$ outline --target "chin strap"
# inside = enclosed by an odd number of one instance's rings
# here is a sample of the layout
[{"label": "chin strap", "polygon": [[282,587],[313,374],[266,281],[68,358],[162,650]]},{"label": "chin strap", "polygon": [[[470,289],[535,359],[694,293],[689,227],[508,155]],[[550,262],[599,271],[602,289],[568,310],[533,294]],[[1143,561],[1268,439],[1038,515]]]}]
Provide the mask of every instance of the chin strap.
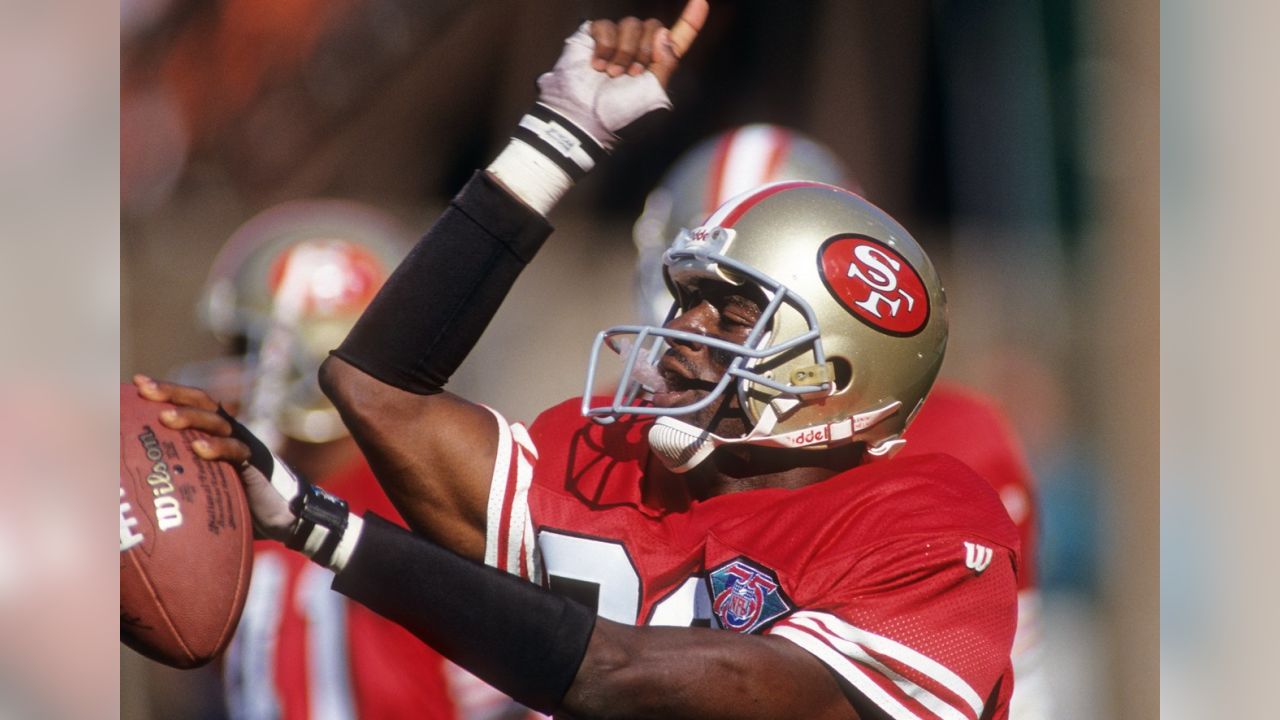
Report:
[{"label": "chin strap", "polygon": [[[755,427],[745,437],[725,438],[669,416],[660,417],[649,430],[650,447],[667,468],[677,473],[687,472],[705,461],[718,446],[743,444],[782,448],[833,447],[852,442],[857,435],[900,411],[902,405],[900,401],[832,423],[816,425],[779,434],[770,434],[780,418],[801,404],[797,399],[777,399],[766,407]],[[896,453],[906,442],[894,435],[868,447],[868,455],[874,459],[884,459]]]}]

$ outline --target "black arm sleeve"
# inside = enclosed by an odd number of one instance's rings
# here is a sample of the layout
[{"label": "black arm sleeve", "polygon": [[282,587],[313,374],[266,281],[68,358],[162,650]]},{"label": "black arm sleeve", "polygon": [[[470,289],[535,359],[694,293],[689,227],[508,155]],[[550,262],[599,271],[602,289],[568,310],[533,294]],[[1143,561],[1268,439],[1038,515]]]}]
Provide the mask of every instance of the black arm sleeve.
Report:
[{"label": "black arm sleeve", "polygon": [[553,230],[546,219],[520,202],[483,171],[477,172],[436,222],[399,265],[341,345],[333,354],[381,381],[417,394],[437,393],[475,345],[518,276]]},{"label": "black arm sleeve", "polygon": [[366,513],[360,538],[345,568],[336,577],[332,588],[409,630],[443,655],[528,707],[547,713],[556,711],[579,669],[595,624],[595,613],[583,605],[502,572],[457,555],[371,513]]}]

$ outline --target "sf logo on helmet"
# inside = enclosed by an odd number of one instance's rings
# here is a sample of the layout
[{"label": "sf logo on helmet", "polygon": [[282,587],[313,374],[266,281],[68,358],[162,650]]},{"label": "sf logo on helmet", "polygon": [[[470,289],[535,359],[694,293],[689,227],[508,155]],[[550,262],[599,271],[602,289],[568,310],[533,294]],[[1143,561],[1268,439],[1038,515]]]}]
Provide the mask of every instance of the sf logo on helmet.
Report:
[{"label": "sf logo on helmet", "polygon": [[893,248],[874,239],[859,235],[838,235],[827,240],[819,251],[819,265],[820,275],[826,287],[845,309],[866,324],[887,334],[904,336],[916,334],[926,325],[929,315],[929,298],[923,282],[913,267]]}]

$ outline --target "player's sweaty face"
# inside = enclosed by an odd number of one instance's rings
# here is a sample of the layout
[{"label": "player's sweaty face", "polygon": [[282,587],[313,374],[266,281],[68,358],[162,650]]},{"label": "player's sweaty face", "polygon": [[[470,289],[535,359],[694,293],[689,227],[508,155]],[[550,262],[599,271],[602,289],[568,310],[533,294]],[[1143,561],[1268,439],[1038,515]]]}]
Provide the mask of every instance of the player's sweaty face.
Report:
[{"label": "player's sweaty face", "polygon": [[[719,338],[734,343],[744,343],[758,320],[764,303],[764,294],[752,285],[737,286],[726,282],[703,279],[678,287],[678,301],[682,312],[666,324],[668,328]],[[672,340],[669,349],[657,365],[668,385],[668,391],[655,394],[654,403],[660,407],[673,407],[691,404],[710,391],[723,375],[733,359],[732,354],[703,344]]]}]

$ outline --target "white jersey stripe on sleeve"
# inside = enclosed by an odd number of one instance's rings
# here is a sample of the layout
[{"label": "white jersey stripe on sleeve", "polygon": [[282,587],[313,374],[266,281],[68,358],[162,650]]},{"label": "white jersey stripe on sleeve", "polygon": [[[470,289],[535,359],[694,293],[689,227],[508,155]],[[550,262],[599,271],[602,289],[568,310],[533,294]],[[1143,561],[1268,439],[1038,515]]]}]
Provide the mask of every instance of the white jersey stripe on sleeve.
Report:
[{"label": "white jersey stripe on sleeve", "polygon": [[887,692],[861,669],[825,642],[804,629],[783,624],[779,624],[770,629],[769,634],[779,636],[795,643],[818,658],[860,691],[863,695],[895,720],[921,720],[920,716],[910,710]]},{"label": "white jersey stripe on sleeve", "polygon": [[[803,619],[792,625],[808,632],[840,653],[839,661],[859,669],[868,668],[891,682],[906,696],[911,698],[926,708],[936,716],[945,720],[973,720],[977,715],[971,716],[917,683],[907,678],[872,655],[860,645],[833,635],[811,619]],[[792,623],[792,618],[782,624]]]},{"label": "white jersey stripe on sleeve", "polygon": [[511,502],[510,521],[507,530],[507,568],[509,572],[521,574],[522,557],[525,541],[525,529],[529,524],[527,498],[533,472],[533,465],[524,447],[516,446],[514,454],[514,485],[511,489],[514,494]]},{"label": "white jersey stripe on sleeve", "polygon": [[499,563],[498,553],[499,537],[507,531],[508,518],[503,517],[503,508],[505,504],[513,447],[509,425],[503,416],[491,408],[487,408],[494,416],[497,421],[498,435],[497,449],[489,492],[486,521],[485,564],[499,569],[508,570]]},{"label": "white jersey stripe on sleeve", "polygon": [[[518,494],[513,503],[513,511],[518,507],[523,518],[518,523],[512,522],[511,544],[523,555],[517,558],[515,568],[521,570],[520,574],[537,584],[542,584],[543,574],[540,554],[537,549],[533,528],[533,523],[528,510],[528,491],[532,484],[533,464],[538,460],[538,450],[527,429],[523,424],[518,423],[510,426],[512,437],[518,449],[518,473],[516,490]],[[517,542],[516,533],[520,535]]]},{"label": "white jersey stripe on sleeve", "polygon": [[525,564],[528,579],[539,586],[544,584],[544,575],[541,558],[541,554],[537,547],[532,522],[527,522],[524,526],[523,548],[525,555]]},{"label": "white jersey stripe on sleeve", "polygon": [[532,459],[536,461],[538,458],[538,452],[537,448],[528,432],[527,428],[522,423],[518,423],[510,426],[514,441],[522,448],[526,450]]},{"label": "white jersey stripe on sleeve", "polygon": [[969,706],[975,717],[981,717],[985,702],[972,687],[958,675],[938,662],[909,647],[891,639],[851,625],[831,614],[808,611],[801,611],[792,616],[789,621],[815,630],[833,639],[851,643],[882,656],[890,658],[928,677],[959,697]]}]

